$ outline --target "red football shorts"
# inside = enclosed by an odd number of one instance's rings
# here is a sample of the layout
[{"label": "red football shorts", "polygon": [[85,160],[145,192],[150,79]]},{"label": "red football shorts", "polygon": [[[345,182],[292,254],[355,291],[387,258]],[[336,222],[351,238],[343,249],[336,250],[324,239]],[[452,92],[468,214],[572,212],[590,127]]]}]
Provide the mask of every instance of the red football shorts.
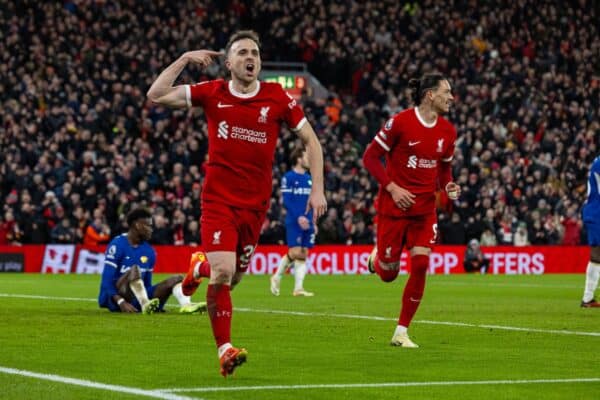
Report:
[{"label": "red football shorts", "polygon": [[206,252],[223,251],[229,251],[236,252],[237,258],[237,266],[243,269],[247,268],[256,247],[259,238],[261,227],[266,215],[266,211],[261,211],[246,209],[235,208],[221,203],[204,201],[202,205],[202,212],[200,221],[201,227],[201,244],[202,250]]},{"label": "red football shorts", "polygon": [[398,262],[404,246],[409,250],[416,246],[431,248],[434,246],[437,240],[437,217],[435,213],[417,216],[403,217],[395,217],[384,215],[378,215],[377,224],[377,250],[379,259],[385,263]]}]

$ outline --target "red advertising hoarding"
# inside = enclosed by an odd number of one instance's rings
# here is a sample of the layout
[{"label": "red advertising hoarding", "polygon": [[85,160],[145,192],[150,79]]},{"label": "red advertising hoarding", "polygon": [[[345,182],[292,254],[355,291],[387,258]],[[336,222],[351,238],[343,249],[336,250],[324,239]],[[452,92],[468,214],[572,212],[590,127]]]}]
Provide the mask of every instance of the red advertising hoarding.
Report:
[{"label": "red advertising hoarding", "polygon": [[[524,247],[499,246],[483,248],[483,252],[490,261],[489,274],[515,275],[519,274],[584,273],[589,259],[589,247],[581,246],[552,246]],[[23,271],[29,273],[101,273],[103,265],[103,247],[87,248],[77,245],[30,245],[26,246],[0,246],[0,254],[22,254],[24,263]],[[317,246],[310,251],[307,265],[309,274],[332,275],[367,274],[367,259],[372,246],[340,246]],[[430,274],[449,274],[464,273],[463,262],[465,246],[437,246],[431,255],[429,270]],[[185,273],[188,267],[189,257],[196,248],[185,246],[155,246],[157,253],[157,262],[154,273]],[[248,274],[270,274],[274,272],[281,258],[288,249],[284,246],[259,246],[253,257]],[[410,269],[410,258],[405,251],[401,259],[401,273],[408,273]]]}]

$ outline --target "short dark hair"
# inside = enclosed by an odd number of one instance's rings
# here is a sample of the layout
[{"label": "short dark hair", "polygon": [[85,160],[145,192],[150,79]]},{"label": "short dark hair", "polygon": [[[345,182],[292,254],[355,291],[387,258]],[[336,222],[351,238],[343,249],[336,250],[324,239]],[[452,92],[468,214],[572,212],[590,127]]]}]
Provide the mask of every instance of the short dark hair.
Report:
[{"label": "short dark hair", "polygon": [[412,89],[413,93],[413,99],[417,105],[420,105],[426,92],[429,90],[436,90],[439,86],[441,81],[448,79],[440,73],[430,73],[424,75],[419,79],[414,78],[409,81],[408,85]]},{"label": "short dark hair", "polygon": [[132,225],[138,220],[143,219],[153,218],[151,212],[147,209],[143,208],[137,208],[128,213],[127,218],[127,224],[131,229]]},{"label": "short dark hair", "polygon": [[293,149],[290,155],[290,158],[294,166],[296,164],[298,159],[303,157],[303,153],[305,152],[305,148],[303,147],[297,147]]},{"label": "short dark hair", "polygon": [[252,30],[243,30],[235,32],[230,38],[225,48],[225,55],[227,56],[233,44],[234,43],[240,40],[247,39],[254,41],[259,49],[260,50],[261,45],[258,33]]}]

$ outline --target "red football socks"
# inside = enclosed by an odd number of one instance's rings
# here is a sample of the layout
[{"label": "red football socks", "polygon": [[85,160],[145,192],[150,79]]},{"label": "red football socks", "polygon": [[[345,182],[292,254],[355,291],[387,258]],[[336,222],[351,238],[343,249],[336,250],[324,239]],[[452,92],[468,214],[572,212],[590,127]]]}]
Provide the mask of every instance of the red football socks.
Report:
[{"label": "red football socks", "polygon": [[207,261],[204,262],[203,261],[197,269],[200,278],[201,277],[210,277],[211,272],[210,263]]},{"label": "red football socks", "polygon": [[215,284],[207,286],[207,309],[216,343],[218,347],[226,343],[230,343],[232,311],[232,305],[229,285],[219,284]]},{"label": "red football socks", "polygon": [[429,256],[423,255],[417,255],[412,257],[411,264],[412,262],[411,272],[407,281],[403,294],[401,311],[398,324],[408,328],[420,304],[424,291],[427,271],[429,264]]}]

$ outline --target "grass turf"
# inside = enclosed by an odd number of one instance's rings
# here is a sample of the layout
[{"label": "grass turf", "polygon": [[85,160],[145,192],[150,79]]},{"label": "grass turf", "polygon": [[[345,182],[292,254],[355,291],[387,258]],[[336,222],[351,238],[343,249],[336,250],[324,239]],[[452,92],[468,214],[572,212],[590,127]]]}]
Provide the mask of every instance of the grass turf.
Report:
[{"label": "grass turf", "polygon": [[[489,276],[474,275],[430,276],[422,305],[411,328],[411,336],[421,349],[404,349],[388,346],[399,311],[405,276],[390,284],[381,283],[375,276],[307,276],[306,287],[317,294],[312,298],[291,297],[293,277],[284,277],[281,297],[272,297],[267,276],[248,276],[232,294],[235,309],[232,331],[233,344],[249,349],[248,363],[238,369],[233,377],[223,379],[219,374],[215,347],[207,315],[179,315],[173,299],[167,313],[149,316],[116,314],[97,308],[96,299],[100,276],[0,274],[0,397],[4,399],[116,399],[184,397],[210,399],[395,399],[399,398],[488,399],[540,398],[549,399],[595,398],[600,390],[597,350],[600,343],[600,309],[581,309],[579,305],[584,279],[583,275]],[[88,381],[87,387],[6,373],[8,368]],[[122,388],[93,388],[93,383],[117,385],[141,390],[178,389],[172,392],[124,393]],[[577,379],[594,378],[592,382],[522,382],[514,381]],[[196,296],[200,301],[204,294],[204,283]],[[415,386],[381,386],[385,383],[399,385],[409,383]],[[526,330],[507,330],[508,326]]]}]

